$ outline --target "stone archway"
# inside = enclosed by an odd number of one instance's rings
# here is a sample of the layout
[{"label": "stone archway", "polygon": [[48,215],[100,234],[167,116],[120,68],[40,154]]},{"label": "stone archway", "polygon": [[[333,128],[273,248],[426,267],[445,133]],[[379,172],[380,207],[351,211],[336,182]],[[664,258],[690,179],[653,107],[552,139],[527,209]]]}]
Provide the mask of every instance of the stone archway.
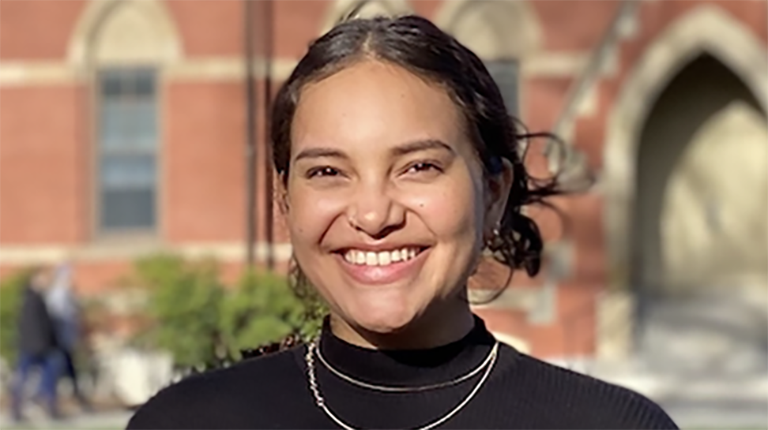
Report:
[{"label": "stone archway", "polygon": [[[767,300],[768,269],[768,130],[764,114],[746,94],[744,98],[734,98],[722,106],[701,125],[684,148],[676,169],[671,173],[661,204],[659,235],[662,239],[657,252],[662,263],[661,273],[665,285],[683,293],[704,287],[729,289],[729,294],[744,295],[744,299],[757,304]],[[720,90],[729,82],[725,76],[719,83]]]},{"label": "stone archway", "polygon": [[511,58],[523,59],[534,53],[540,48],[542,39],[542,30],[539,24],[538,18],[526,1],[494,1],[457,0],[446,1],[437,14],[434,22],[444,30],[452,34],[460,41],[484,60],[497,60]]},{"label": "stone archway", "polygon": [[[704,278],[692,276],[691,258],[700,266],[710,266],[720,251],[710,247],[707,255],[697,255],[692,249],[702,247],[701,241],[712,241],[715,233],[705,231],[702,221],[710,215],[702,202],[712,194],[728,200],[724,218],[733,219],[730,208],[746,206],[746,200],[733,201],[733,190],[718,194],[717,188],[700,176],[720,177],[719,185],[732,188],[730,179],[751,170],[728,162],[728,150],[721,152],[716,136],[733,135],[734,127],[751,135],[734,137],[739,144],[749,144],[758,159],[763,144],[768,144],[768,131],[764,113],[768,110],[768,57],[760,41],[740,23],[718,8],[708,5],[696,9],[676,21],[652,43],[626,80],[609,116],[604,163],[604,179],[609,265],[614,285],[623,291],[634,292],[640,298],[636,347],[642,351],[662,352],[654,355],[664,366],[681,361],[693,370],[692,358],[711,371],[725,369],[734,349],[747,345],[749,351],[738,358],[760,362],[759,351],[764,348],[755,321],[765,319],[760,315],[744,316],[749,311],[729,289],[705,289]],[[708,106],[691,106],[679,102],[692,94]],[[710,284],[728,284],[734,277],[721,276]],[[745,235],[729,227],[732,240]],[[697,78],[703,78],[697,90],[690,87]],[[665,125],[658,118],[672,118]],[[667,141],[653,148],[653,141]]]},{"label": "stone archway", "polygon": [[640,133],[636,162],[635,206],[632,226],[633,288],[651,294],[693,294],[708,286],[733,284],[749,272],[749,277],[768,271],[768,251],[761,247],[768,237],[768,183],[768,147],[765,115],[753,94],[733,72],[711,55],[703,54],[686,65],[670,82],[656,100]]},{"label": "stone archway", "polygon": [[636,172],[634,167],[641,128],[655,100],[666,85],[681,68],[702,52],[708,52],[718,59],[738,76],[758,99],[765,112],[768,108],[768,57],[765,53],[765,48],[749,30],[715,6],[701,6],[675,22],[650,45],[626,80],[608,118],[602,183],[606,194],[606,236],[608,240],[608,257],[612,283],[620,287],[629,285],[631,262],[628,234],[631,224],[631,214],[633,210]]},{"label": "stone archway", "polygon": [[681,370],[714,373],[744,371],[768,354],[765,345],[768,299],[768,125],[760,104],[740,78],[714,57],[704,54],[694,59],[675,75],[654,103],[640,133],[636,167],[635,203],[630,240],[632,244],[632,290],[636,299],[638,352],[651,363],[666,367],[679,366]]},{"label": "stone archway", "polygon": [[[88,68],[91,61],[102,61],[119,63],[152,62],[167,63],[180,60],[183,55],[183,49],[179,33],[168,11],[163,3],[155,0],[148,0],[137,2],[122,0],[91,0],[87,5],[78,22],[68,44],[67,59],[72,66]],[[133,37],[125,37],[128,33]]]},{"label": "stone archway", "polygon": [[445,2],[434,20],[437,25],[450,34],[481,58],[489,72],[498,85],[510,114],[518,118],[525,117],[522,100],[524,86],[520,84],[523,80],[523,64],[540,50],[542,42],[542,31],[537,16],[526,1],[496,1],[459,0]]},{"label": "stone archway", "polygon": [[356,14],[357,17],[366,18],[377,16],[386,16],[407,14],[413,12],[407,0],[336,0],[329,9],[325,17],[319,34],[324,34],[340,21],[344,17],[353,11],[356,7],[360,7]]}]

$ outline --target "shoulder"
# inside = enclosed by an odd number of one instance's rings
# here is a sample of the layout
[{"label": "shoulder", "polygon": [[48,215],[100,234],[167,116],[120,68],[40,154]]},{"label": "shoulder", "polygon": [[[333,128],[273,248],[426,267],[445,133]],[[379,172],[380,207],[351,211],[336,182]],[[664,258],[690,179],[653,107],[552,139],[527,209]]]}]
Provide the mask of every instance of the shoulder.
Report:
[{"label": "shoulder", "polygon": [[[244,361],[227,368],[215,370],[186,378],[163,389],[138,409],[129,422],[127,429],[230,428],[241,428],[247,423],[240,421],[269,412],[269,398],[279,397],[279,391],[291,391],[304,381],[302,371],[298,364],[297,357],[302,352],[298,347],[288,350]],[[260,406],[259,410],[253,409]]]},{"label": "shoulder", "polygon": [[543,413],[557,413],[562,417],[563,425],[587,428],[678,429],[671,418],[658,404],[646,397],[632,390],[554,365],[524,354],[513,352],[516,356],[516,378],[520,378],[531,400],[541,407]]}]

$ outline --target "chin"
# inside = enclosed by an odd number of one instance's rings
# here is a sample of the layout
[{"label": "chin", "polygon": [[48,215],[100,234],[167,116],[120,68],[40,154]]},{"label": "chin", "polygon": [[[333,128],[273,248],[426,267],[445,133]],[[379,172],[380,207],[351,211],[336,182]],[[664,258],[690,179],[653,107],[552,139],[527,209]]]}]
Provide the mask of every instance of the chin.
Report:
[{"label": "chin", "polygon": [[372,307],[363,307],[355,311],[350,313],[351,320],[359,327],[369,332],[379,334],[394,334],[400,332],[413,322],[416,318],[415,312],[404,308],[393,308],[378,306]]}]

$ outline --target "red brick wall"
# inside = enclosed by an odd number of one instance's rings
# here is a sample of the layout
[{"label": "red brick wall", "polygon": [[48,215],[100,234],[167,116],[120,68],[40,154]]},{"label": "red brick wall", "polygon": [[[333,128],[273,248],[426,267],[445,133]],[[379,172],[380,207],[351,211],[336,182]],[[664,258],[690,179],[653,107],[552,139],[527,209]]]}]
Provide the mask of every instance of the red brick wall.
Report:
[{"label": "red brick wall", "polygon": [[275,32],[274,39],[274,55],[279,58],[299,58],[304,55],[310,42],[319,37],[323,21],[333,5],[333,1],[323,0],[284,1],[273,1],[275,18],[274,25]]},{"label": "red brick wall", "polygon": [[85,145],[86,132],[81,114],[86,92],[76,86],[57,85],[44,87],[8,87],[0,89],[0,227],[0,240],[5,244],[24,244],[75,243],[83,240],[86,235],[86,225],[88,206],[84,191],[86,187],[84,171],[87,167],[90,154]]},{"label": "red brick wall", "polygon": [[241,56],[243,52],[242,12],[243,4],[241,0],[187,1],[164,0],[164,4],[170,13],[182,40],[185,55],[192,57],[210,56],[221,57]]},{"label": "red brick wall", "polygon": [[[0,59],[52,59],[63,58],[74,28],[86,4],[86,0],[37,0],[30,2],[23,0],[3,0],[0,7],[3,23],[0,33]],[[223,57],[242,55],[242,0],[224,0],[174,1],[164,0],[164,4],[171,14],[175,25],[182,39],[185,54],[190,57],[213,56]],[[543,26],[559,27],[564,30],[548,34],[546,48],[556,50],[571,50],[589,46],[596,40],[601,29],[598,24],[612,13],[612,2],[559,0],[548,2],[531,2]],[[284,2],[274,1],[275,56],[295,59],[304,53],[309,42],[318,36],[323,22],[335,3],[329,0],[298,0]],[[411,3],[415,12],[433,18],[443,5],[443,0],[419,0]],[[572,20],[573,12],[585,8],[593,12],[589,26],[582,20]],[[258,13],[260,6],[255,6],[253,12]],[[31,28],[45,30],[30,32]]]},{"label": "red brick wall", "polygon": [[414,12],[418,15],[434,19],[439,11],[445,4],[445,0],[420,0],[418,1],[411,1],[410,4]]},{"label": "red brick wall", "polygon": [[556,120],[559,113],[564,106],[564,97],[573,81],[573,78],[534,77],[530,77],[524,80],[521,91],[521,103],[522,119],[531,132],[550,131]]},{"label": "red brick wall", "polygon": [[581,51],[594,47],[600,40],[620,4],[618,1],[584,0],[557,0],[553,1],[529,1],[528,3],[535,12],[539,20],[539,24],[544,31],[544,44],[543,48],[549,51],[563,51],[568,52]]},{"label": "red brick wall", "polygon": [[[243,239],[246,231],[246,106],[244,82],[212,82],[198,81],[170,83],[166,88],[165,101],[164,190],[164,210],[165,238],[171,242],[236,241]],[[272,170],[265,145],[265,134],[263,80],[255,83],[259,91],[255,103],[256,113],[255,130],[257,142],[256,167],[256,203],[257,239],[264,242],[267,238],[266,215],[268,199],[272,199],[273,239],[276,243],[287,242],[288,238],[279,207],[272,193],[268,195],[265,185],[267,174],[273,175],[273,186],[276,191],[279,184]]]},{"label": "red brick wall", "polygon": [[245,124],[244,112],[245,98],[243,84],[236,82],[191,82],[187,83],[172,83],[166,87],[164,114],[165,144],[163,151],[164,163],[164,220],[167,239],[172,242],[213,240],[217,241],[238,240],[245,235],[245,150],[244,146]]},{"label": "red brick wall", "polygon": [[[243,52],[243,12],[244,8],[242,0],[190,1],[174,1],[165,0],[165,4],[171,12],[184,43],[185,54],[191,57],[210,56],[226,57],[241,56]],[[308,43],[319,35],[323,20],[333,5],[333,1],[323,0],[299,0],[295,1],[273,1],[274,55],[279,58],[299,58],[306,50]],[[257,26],[263,18],[264,4],[260,2],[253,2],[252,9],[255,25],[254,31],[258,36],[263,30]],[[258,40],[255,47],[262,46]]]},{"label": "red brick wall", "polygon": [[584,356],[594,353],[596,343],[595,330],[595,298],[601,289],[599,286],[573,282],[568,282],[557,287],[557,299],[554,317],[550,323],[537,323],[529,321],[525,312],[520,310],[493,308],[482,308],[475,311],[483,318],[490,329],[516,337],[528,343],[531,354],[544,357],[551,356]]},{"label": "red brick wall", "polygon": [[65,58],[68,43],[85,4],[85,0],[38,0],[34,1],[20,0],[2,0],[0,5],[0,58],[5,61],[14,60],[60,60]]}]

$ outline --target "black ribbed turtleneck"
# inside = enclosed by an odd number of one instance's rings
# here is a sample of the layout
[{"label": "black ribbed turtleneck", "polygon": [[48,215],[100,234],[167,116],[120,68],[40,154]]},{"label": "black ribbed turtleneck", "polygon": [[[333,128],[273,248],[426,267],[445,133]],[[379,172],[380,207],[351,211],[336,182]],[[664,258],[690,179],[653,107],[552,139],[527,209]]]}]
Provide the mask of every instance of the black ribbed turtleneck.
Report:
[{"label": "black ribbed turtleneck", "polygon": [[333,335],[326,319],[322,330],[319,345],[324,358],[336,369],[348,375],[369,383],[391,386],[404,386],[408,387],[433,384],[454,379],[472,370],[482,363],[490,352],[495,340],[486,329],[481,319],[475,318],[475,327],[460,340],[437,348],[417,350],[374,350],[356,346],[348,343]]},{"label": "black ribbed turtleneck", "polygon": [[[605,429],[678,428],[656,404],[634,392],[542,362],[502,344],[491,374],[467,406],[438,428],[474,428],[491,429],[510,428]],[[163,390],[140,409],[129,423],[128,429],[191,428],[280,428],[303,429],[340,428],[316,405],[309,387],[305,362],[306,346],[246,361],[232,367],[192,377]],[[319,343],[323,356],[334,368],[348,376],[367,383],[391,386],[420,386],[452,380],[474,369],[486,359],[496,341],[478,317],[475,326],[464,338],[450,344],[427,350],[387,351],[366,349],[348,343],[334,336],[325,324]],[[440,418],[460,403],[482,378],[483,372],[457,385],[414,393],[386,393],[354,385],[333,374],[315,357],[318,388],[327,406],[341,419],[354,428],[417,428]]]}]

